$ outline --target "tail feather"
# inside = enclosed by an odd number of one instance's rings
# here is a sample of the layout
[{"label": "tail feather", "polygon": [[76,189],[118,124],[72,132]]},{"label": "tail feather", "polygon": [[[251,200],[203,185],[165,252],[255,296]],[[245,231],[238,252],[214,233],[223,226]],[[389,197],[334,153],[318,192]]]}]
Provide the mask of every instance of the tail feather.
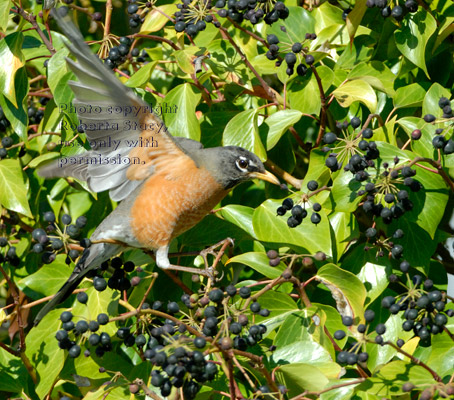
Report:
[{"label": "tail feather", "polygon": [[99,266],[103,262],[109,259],[121,250],[121,246],[103,243],[93,245],[89,248],[85,250],[75,267],[70,277],[54,296],[38,313],[34,321],[34,326],[37,326],[44,316],[50,311],[69,297],[82,281],[85,276],[91,271]]}]

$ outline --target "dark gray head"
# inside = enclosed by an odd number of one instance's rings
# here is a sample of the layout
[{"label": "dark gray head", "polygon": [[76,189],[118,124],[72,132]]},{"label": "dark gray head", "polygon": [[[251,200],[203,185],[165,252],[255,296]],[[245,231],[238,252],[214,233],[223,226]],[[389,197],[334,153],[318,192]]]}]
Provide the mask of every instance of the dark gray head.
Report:
[{"label": "dark gray head", "polygon": [[224,189],[230,189],[242,182],[253,179],[261,179],[279,185],[279,180],[272,174],[266,171],[262,161],[254,154],[240,147],[234,146],[226,146],[213,148],[201,149],[194,154],[194,158],[199,166],[207,168],[214,176],[217,181],[221,184]]}]

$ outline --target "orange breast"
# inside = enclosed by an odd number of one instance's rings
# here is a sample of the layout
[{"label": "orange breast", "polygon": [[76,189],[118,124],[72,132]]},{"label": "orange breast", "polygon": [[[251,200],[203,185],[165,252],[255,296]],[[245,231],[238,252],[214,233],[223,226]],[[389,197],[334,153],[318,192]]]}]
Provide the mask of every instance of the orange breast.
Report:
[{"label": "orange breast", "polygon": [[170,179],[168,174],[157,174],[150,177],[139,194],[132,208],[132,218],[131,225],[135,236],[144,247],[153,248],[166,245],[174,238],[199,222],[228,192],[220,187],[207,170],[197,168],[191,160],[177,168],[185,173],[172,173]]}]

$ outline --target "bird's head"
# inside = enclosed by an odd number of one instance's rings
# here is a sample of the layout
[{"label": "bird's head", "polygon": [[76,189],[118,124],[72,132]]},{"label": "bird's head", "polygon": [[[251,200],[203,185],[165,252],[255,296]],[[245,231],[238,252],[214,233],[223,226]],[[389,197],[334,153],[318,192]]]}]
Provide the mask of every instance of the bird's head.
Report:
[{"label": "bird's head", "polygon": [[201,149],[198,157],[201,165],[207,167],[213,174],[216,180],[227,190],[244,181],[255,179],[260,179],[278,185],[280,184],[279,180],[272,174],[266,170],[261,160],[254,154],[243,148],[235,146],[224,146],[215,148]]}]

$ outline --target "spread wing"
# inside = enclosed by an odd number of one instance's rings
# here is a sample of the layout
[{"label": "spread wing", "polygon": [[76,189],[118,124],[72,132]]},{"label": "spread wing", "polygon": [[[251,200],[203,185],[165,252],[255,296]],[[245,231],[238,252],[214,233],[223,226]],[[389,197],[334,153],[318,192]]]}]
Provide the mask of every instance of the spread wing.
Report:
[{"label": "spread wing", "polygon": [[93,54],[85,43],[80,31],[76,28],[69,17],[59,10],[53,10],[53,14],[63,32],[71,43],[65,43],[78,62],[67,59],[68,66],[78,78],[78,82],[72,81],[68,82],[75,95],[73,105],[84,128],[91,150],[76,156],[60,159],[40,168],[38,173],[46,178],[72,176],[81,180],[86,180],[90,189],[96,192],[109,190],[112,199],[118,201],[123,200],[145,179],[154,174],[165,174],[168,179],[179,173],[178,166],[187,166],[189,161],[195,164],[189,154],[194,148],[201,147],[191,141],[176,140],[168,132],[162,120],[152,112],[151,107],[121,83],[109,69]]}]

